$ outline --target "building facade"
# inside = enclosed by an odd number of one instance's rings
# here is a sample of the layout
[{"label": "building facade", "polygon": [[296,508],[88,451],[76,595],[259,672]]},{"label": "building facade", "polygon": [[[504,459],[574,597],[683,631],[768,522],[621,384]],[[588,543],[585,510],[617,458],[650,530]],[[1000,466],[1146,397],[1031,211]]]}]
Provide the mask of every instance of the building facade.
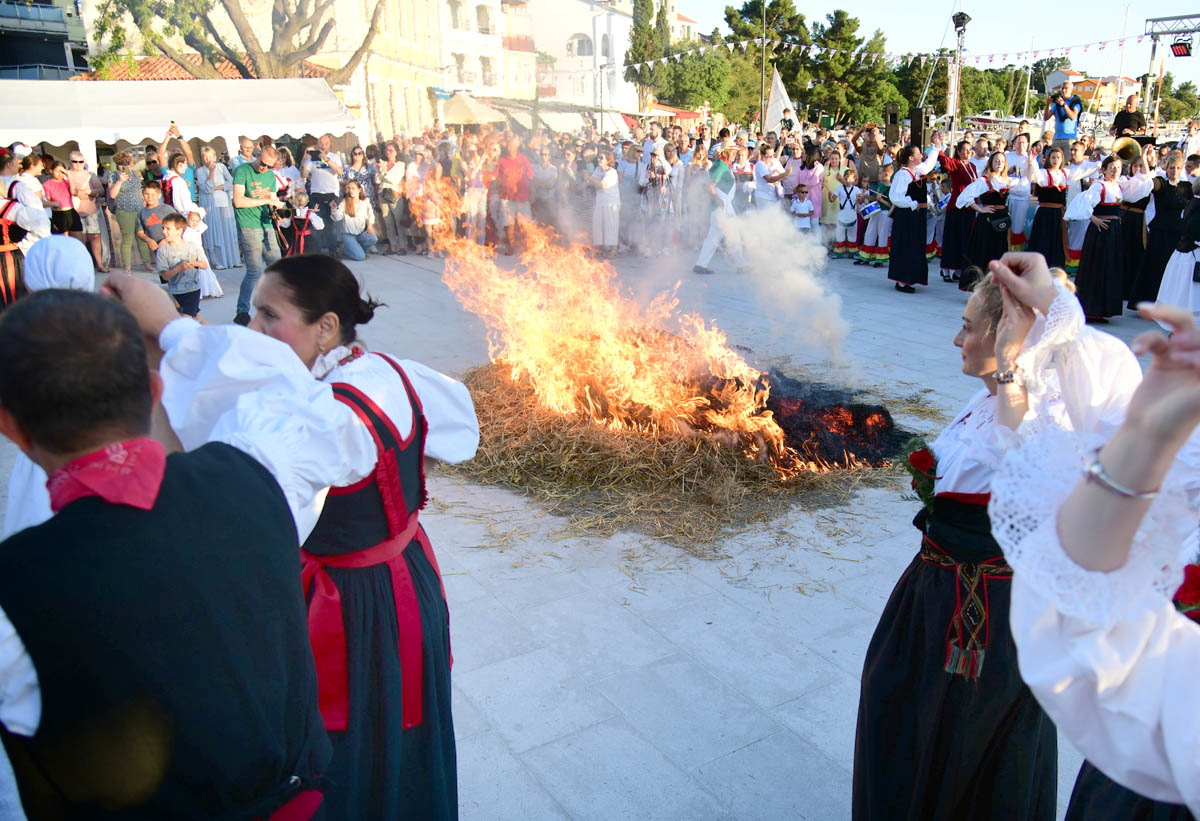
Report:
[{"label": "building facade", "polygon": [[632,15],[621,7],[620,3],[610,4],[589,0],[528,0],[536,49],[553,60],[539,64],[539,83],[544,97],[593,109],[637,113],[637,87],[623,79],[625,57],[630,41]]},{"label": "building facade", "polygon": [[50,2],[29,2],[25,0],[0,0],[0,79],[65,79],[87,68],[87,38],[79,10],[74,0],[54,0]]},{"label": "building facade", "polygon": [[477,96],[504,96],[504,15],[500,0],[443,0],[443,24],[442,64],[444,71],[442,82],[447,90],[462,91]]},{"label": "building facade", "polygon": [[533,31],[533,26],[528,0],[501,0],[504,17],[504,29],[502,38],[504,73],[504,96],[509,99],[530,100],[535,97],[537,86],[537,56]]}]

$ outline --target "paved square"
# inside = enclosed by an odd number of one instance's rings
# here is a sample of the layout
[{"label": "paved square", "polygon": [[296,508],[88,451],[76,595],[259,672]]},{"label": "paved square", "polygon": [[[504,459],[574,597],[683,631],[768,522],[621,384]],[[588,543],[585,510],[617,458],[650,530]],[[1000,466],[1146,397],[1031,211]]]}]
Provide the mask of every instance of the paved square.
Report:
[{"label": "paved square", "polygon": [[[725,558],[708,562],[642,535],[623,532],[608,538],[564,538],[563,523],[516,494],[438,474],[430,480],[431,504],[423,517],[445,574],[455,654],[454,689],[462,818],[467,819],[848,819],[858,681],[867,642],[892,586],[918,547],[913,503],[902,499],[902,488],[864,490],[841,507],[813,512],[795,510],[775,523],[731,536],[721,547]],[[829,380],[901,397],[924,389],[928,402],[951,414],[980,383],[962,375],[952,342],[966,297],[939,279],[913,296],[894,292],[884,270],[809,259],[798,267],[818,269],[821,286],[839,298],[848,329],[840,355],[832,361],[812,328],[829,318],[829,302],[814,315],[810,280],[796,275],[795,242],[784,242],[777,264],[768,255],[754,274],[739,275],[721,266],[711,278],[692,275],[690,256],[616,260],[625,287],[647,295],[679,285],[680,306],[711,319],[763,365],[785,361]],[[441,259],[376,257],[352,265],[373,295],[389,304],[360,335],[371,346],[457,375],[487,358],[483,325],[462,311],[440,279]],[[227,296],[201,304],[210,322],[231,321],[241,270],[218,272]],[[1059,804],[1064,809],[1080,760],[1072,747],[1061,742]],[[1128,341],[1148,324],[1127,315],[1105,329]],[[932,435],[938,427],[927,420],[899,418],[908,428]],[[11,464],[12,445],[0,449],[0,468]]]}]

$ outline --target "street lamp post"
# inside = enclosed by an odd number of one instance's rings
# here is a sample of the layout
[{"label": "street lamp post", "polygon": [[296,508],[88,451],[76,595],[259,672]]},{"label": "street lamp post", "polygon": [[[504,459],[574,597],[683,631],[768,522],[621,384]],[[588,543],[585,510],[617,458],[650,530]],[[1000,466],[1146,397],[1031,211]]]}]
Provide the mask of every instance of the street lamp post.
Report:
[{"label": "street lamp post", "polygon": [[971,19],[966,13],[960,11],[952,16],[952,20],[955,30],[957,41],[957,55],[955,65],[955,75],[953,103],[950,119],[950,133],[952,146],[958,138],[956,133],[959,123],[959,101],[961,97],[961,69],[963,57],[965,30],[967,25]]}]

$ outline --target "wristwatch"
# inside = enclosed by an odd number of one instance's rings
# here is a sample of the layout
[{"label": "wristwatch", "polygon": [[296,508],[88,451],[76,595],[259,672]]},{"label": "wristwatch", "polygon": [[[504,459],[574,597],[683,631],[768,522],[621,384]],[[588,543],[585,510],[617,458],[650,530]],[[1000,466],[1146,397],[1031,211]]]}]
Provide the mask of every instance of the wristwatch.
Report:
[{"label": "wristwatch", "polygon": [[997,370],[994,374],[994,378],[998,384],[1022,384],[1018,377],[1019,369],[1015,367],[1008,370]]}]

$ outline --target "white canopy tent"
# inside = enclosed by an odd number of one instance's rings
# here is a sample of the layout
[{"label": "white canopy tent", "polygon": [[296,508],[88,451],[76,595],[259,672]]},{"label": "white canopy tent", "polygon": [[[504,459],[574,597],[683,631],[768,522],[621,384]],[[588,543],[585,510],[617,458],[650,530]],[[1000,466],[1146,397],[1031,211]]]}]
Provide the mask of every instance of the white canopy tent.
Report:
[{"label": "white canopy tent", "polygon": [[96,143],[161,141],[172,119],[177,122],[185,138],[205,140],[223,138],[230,154],[236,154],[239,136],[249,137],[332,133],[336,138],[350,131],[360,135],[361,125],[323,79],[98,81],[0,81],[0,146],[15,143],[62,145],[75,141],[93,169],[97,162]]},{"label": "white canopy tent", "polygon": [[539,116],[543,124],[552,131],[573,134],[581,129],[584,124],[581,114],[574,112],[539,111]]}]

